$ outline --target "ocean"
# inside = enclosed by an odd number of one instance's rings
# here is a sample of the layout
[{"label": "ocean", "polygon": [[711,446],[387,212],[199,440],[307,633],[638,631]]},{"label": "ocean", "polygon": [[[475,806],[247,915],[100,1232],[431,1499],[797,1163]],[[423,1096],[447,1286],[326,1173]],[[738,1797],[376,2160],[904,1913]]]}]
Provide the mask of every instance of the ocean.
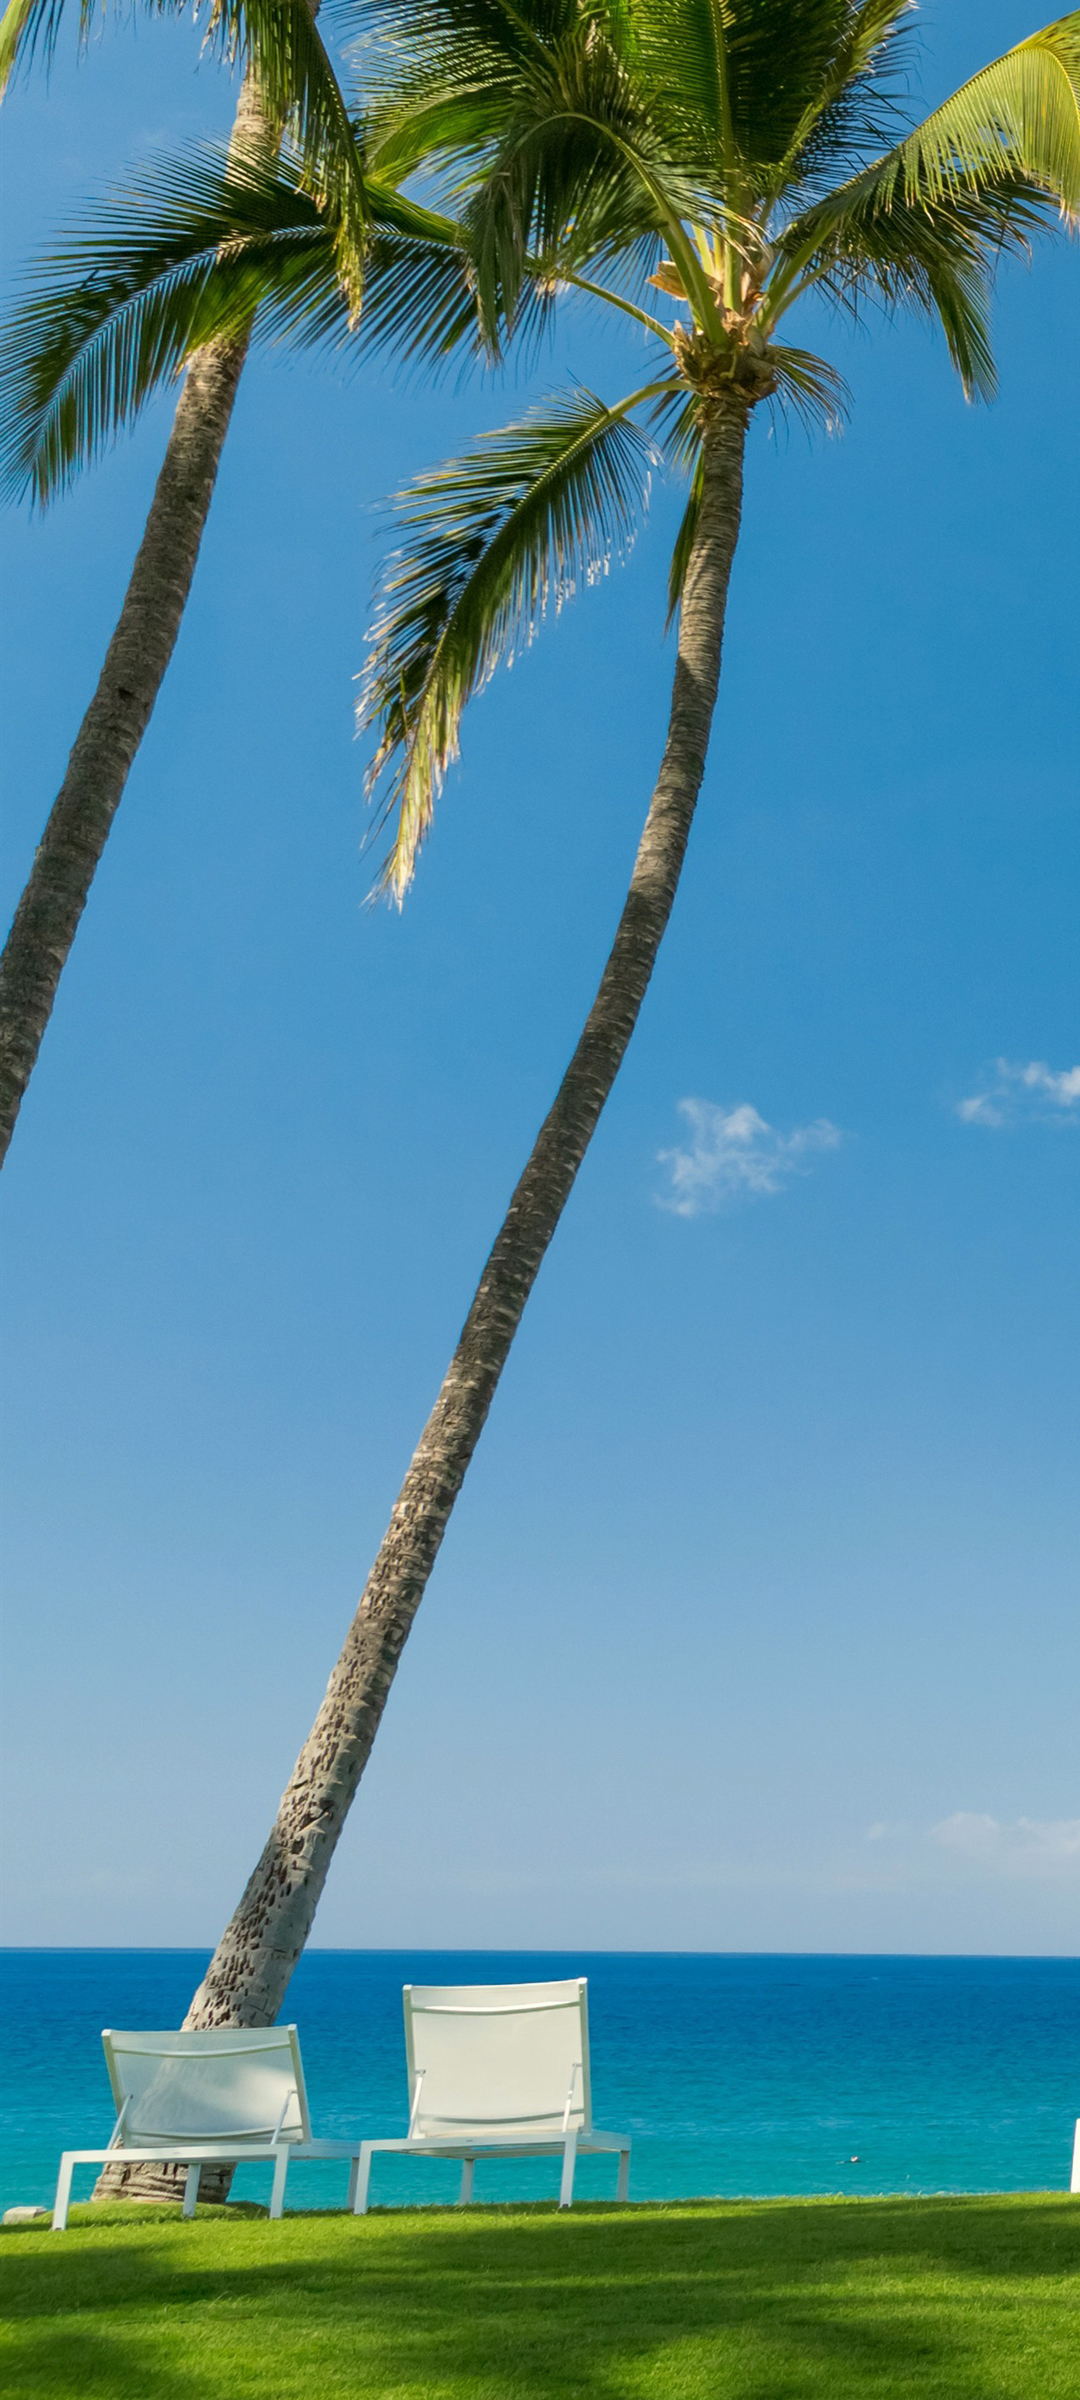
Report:
[{"label": "ocean", "polygon": [[[315,2133],[401,2135],[407,2114],[401,2008],[402,1983],[528,1980],[588,1975],[595,2123],[632,2136],[631,2198],[658,2200],[702,2196],[1067,2189],[1074,2123],[1080,2112],[1080,1960],[798,1955],[309,1951],[298,1966],[282,2016],[298,2023]],[[101,2026],[154,2029],[178,2025],[209,1954],[176,1950],[7,1950],[0,1954],[3,2087],[0,2115],[0,2204],[51,2201],[60,2149],[105,2142],[113,2120],[100,2040]],[[426,2204],[454,2197],[458,2171],[435,2162],[375,2160],[372,2205]],[[475,2200],[553,2198],[558,2180],[555,2161],[479,2165]],[[289,2181],[290,2207],[343,2205],[346,2168],[322,2164],[296,2167]],[[615,2162],[583,2160],[576,2195],[611,2197]],[[236,2198],[266,2199],[270,2170],[248,2166],[236,2177]],[[94,2170],[85,2169],[75,2197],[88,2196]]]}]

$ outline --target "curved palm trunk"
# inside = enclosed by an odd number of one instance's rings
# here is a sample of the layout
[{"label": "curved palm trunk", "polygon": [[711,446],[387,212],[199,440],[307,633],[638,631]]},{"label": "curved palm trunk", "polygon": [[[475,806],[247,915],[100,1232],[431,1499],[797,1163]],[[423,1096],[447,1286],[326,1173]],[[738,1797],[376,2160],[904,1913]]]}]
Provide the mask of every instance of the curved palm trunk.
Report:
[{"label": "curved palm trunk", "polygon": [[[0,961],[0,1161],[2,1165],[84,906],[130,772],[175,646],[197,559],[248,343],[247,338],[211,344],[196,355],[188,369],[135,565],[95,692],[84,717]],[[245,146],[270,137],[250,75],[241,92],[232,140]]]},{"label": "curved palm trunk", "polygon": [[703,773],[718,683],[727,590],[740,521],[743,453],[750,404],[734,395],[717,405],[705,440],[703,505],[685,584],[667,742],[615,940],[590,1015],[492,1249],[445,1380],[409,1470],[319,1713],[283,1797],[266,1846],[184,2021],[190,2027],[267,2025],[274,2020],[307,1937],[337,1841],[374,1740],[393,1678],[528,1297],[631,1037],[672,907]]}]

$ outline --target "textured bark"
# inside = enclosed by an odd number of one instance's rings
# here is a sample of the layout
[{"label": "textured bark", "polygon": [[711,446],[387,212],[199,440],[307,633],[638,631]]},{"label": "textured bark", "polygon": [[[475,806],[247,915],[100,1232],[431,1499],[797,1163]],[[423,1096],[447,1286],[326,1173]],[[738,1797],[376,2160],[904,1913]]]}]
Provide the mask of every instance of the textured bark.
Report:
[{"label": "textured bark", "polygon": [[[192,580],[248,343],[248,337],[209,345],[196,355],[188,369],[136,562],[98,684],[83,721],[0,960],[0,1166],[4,1160],[90,887],[173,651]],[[243,146],[271,138],[250,76],[242,89],[232,139]]]},{"label": "textured bark", "polygon": [[673,903],[704,768],[719,674],[727,589],[740,521],[743,455],[750,400],[731,391],[714,405],[705,445],[703,503],[684,590],[668,736],[624,908],[593,1007],[488,1259],[447,1375],[412,1462],[317,1718],[281,1802],[270,1836],[184,2022],[190,2027],[266,2025],[274,2021],[311,1925],[337,1840],[372,1746],[396,1669],[526,1303],[632,1034]]}]

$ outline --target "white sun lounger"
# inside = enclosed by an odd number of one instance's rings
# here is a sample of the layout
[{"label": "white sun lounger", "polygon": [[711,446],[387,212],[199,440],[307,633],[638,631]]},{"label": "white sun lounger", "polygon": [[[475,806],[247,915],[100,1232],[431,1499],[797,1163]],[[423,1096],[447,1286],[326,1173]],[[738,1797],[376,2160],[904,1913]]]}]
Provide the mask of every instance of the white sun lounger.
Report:
[{"label": "white sun lounger", "polygon": [[372,2155],[386,2151],[462,2161],[460,2206],[471,2200],[475,2160],[480,2157],[562,2156],[560,2208],[571,2206],[576,2158],[581,2153],[618,2152],[617,2199],[628,2197],[630,2137],[597,2131],[592,2124],[586,1981],[577,1979],[545,1983],[448,1987],[405,1986],[403,1993],[410,2114],[405,2138],[365,2141],[360,2148],[352,2206],[357,2214],[366,2213]]},{"label": "white sun lounger", "polygon": [[1077,2119],[1075,2129],[1070,2189],[1071,2193],[1080,2193],[1080,2119]]},{"label": "white sun lounger", "polygon": [[270,2216],[281,2217],[289,2160],[347,2157],[352,2161],[348,2203],[354,2200],[359,2141],[313,2140],[296,2028],[288,2026],[259,2030],[216,2029],[207,2031],[133,2032],[104,2031],[102,2038],[118,2116],[107,2148],[64,2151],[61,2160],[52,2224],[55,2231],[67,2228],[73,2167],[85,2163],[129,2165],[145,2162],[187,2165],[183,2215],[194,2215],[202,2166],[258,2160],[274,2163]]}]

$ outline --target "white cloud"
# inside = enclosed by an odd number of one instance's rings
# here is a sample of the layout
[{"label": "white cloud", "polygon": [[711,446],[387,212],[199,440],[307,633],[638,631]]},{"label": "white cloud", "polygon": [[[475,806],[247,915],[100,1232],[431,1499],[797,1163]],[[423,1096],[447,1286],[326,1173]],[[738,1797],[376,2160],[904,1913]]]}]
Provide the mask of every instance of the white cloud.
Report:
[{"label": "white cloud", "polygon": [[997,1128],[1026,1118],[1059,1123],[1070,1121],[1071,1112],[1077,1112],[1071,1121],[1080,1122],[1080,1065],[1064,1070],[1052,1070],[1046,1062],[1037,1060],[1022,1064],[999,1058],[985,1071],[979,1089],[956,1104],[956,1113],[963,1122]]},{"label": "white cloud", "polygon": [[669,1169],[669,1189],[659,1197],[661,1205],[686,1218],[715,1209],[740,1197],[774,1195],[795,1175],[807,1172],[813,1155],[837,1147],[844,1137],[831,1122],[823,1118],[784,1135],[768,1124],[751,1104],[744,1103],[728,1111],[711,1102],[690,1098],[679,1101],[678,1110],[690,1129],[689,1145],[659,1152],[659,1163]]},{"label": "white cloud", "polygon": [[959,1810],[931,1828],[931,1838],[937,1845],[969,1863],[1001,1875],[1041,1878],[1080,1872],[1080,1818],[1056,1820],[1035,1820],[1025,1817],[1004,1824],[988,1814]]}]

